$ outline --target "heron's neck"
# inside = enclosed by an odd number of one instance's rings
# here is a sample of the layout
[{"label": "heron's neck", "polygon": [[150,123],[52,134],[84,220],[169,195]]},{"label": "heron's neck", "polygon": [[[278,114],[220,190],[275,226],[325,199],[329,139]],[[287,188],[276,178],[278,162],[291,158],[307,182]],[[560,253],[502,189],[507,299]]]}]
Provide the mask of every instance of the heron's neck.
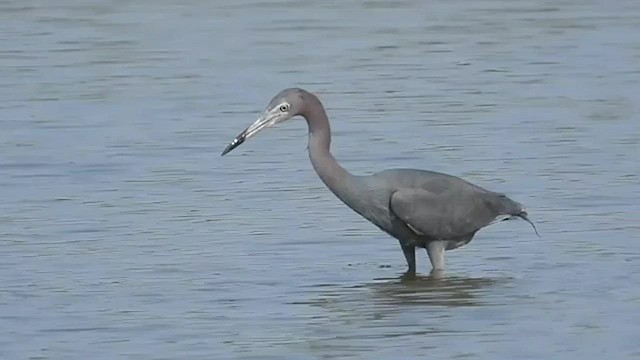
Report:
[{"label": "heron's neck", "polygon": [[309,154],[311,162],[315,170],[321,179],[330,190],[337,196],[343,200],[348,194],[347,188],[355,181],[355,177],[343,168],[336,160],[330,152],[331,132],[327,115],[322,105],[315,107],[310,111],[305,114],[309,129]]}]

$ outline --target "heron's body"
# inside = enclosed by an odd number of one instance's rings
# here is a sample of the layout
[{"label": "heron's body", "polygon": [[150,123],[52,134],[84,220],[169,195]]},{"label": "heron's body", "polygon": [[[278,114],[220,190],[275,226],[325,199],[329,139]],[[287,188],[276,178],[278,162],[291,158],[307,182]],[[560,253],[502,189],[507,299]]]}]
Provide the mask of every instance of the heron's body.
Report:
[{"label": "heron's body", "polygon": [[409,267],[408,272],[413,274],[416,270],[415,257],[415,248],[426,248],[434,270],[439,271],[444,269],[444,251],[454,249],[467,244],[479,229],[497,221],[518,217],[528,220],[526,211],[520,204],[499,193],[491,192],[457,177],[432,171],[409,169],[390,169],[368,176],[354,176],[341,167],[330,152],[331,133],[328,119],[324,108],[316,96],[301,89],[286,89],[274,98],[261,118],[236,138],[222,154],[229,152],[261,129],[299,114],[306,119],[309,127],[309,156],[315,170],[326,185],[337,197],[356,212],[399,241]]}]

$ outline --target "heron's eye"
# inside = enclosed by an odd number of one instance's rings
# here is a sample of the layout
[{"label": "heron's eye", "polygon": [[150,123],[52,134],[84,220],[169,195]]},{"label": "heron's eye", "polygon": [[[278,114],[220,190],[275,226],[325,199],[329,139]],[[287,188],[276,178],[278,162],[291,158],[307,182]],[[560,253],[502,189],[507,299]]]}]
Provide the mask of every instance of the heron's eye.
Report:
[{"label": "heron's eye", "polygon": [[282,112],[286,112],[288,111],[290,107],[289,104],[284,104],[280,106],[279,109]]}]

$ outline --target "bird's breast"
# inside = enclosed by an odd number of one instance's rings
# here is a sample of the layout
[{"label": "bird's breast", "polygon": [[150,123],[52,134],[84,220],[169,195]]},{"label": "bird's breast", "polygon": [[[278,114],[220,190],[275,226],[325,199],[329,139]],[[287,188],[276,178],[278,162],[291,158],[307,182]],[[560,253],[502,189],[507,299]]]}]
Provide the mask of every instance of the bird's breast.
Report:
[{"label": "bird's breast", "polygon": [[392,218],[389,207],[389,203],[391,192],[369,187],[359,193],[356,198],[352,200],[352,209],[371,222],[384,230],[389,230],[392,226]]}]

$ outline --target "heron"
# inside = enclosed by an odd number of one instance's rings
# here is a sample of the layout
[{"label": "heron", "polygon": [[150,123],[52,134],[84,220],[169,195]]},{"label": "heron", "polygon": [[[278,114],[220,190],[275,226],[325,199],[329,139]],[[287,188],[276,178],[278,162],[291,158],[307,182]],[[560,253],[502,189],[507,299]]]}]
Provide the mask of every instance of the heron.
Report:
[{"label": "heron", "polygon": [[425,248],[432,267],[430,274],[441,275],[445,268],[445,251],[455,249],[468,244],[480,229],[500,221],[521,218],[530,224],[538,235],[537,230],[523,206],[502,193],[493,192],[455,176],[433,171],[402,168],[385,170],[366,176],[353,175],[340,165],[330,151],[331,139],[331,130],[326,110],[317,96],[301,88],[289,88],[283,90],[274,97],[257,120],[233,139],[220,155],[225,155],[262,130],[298,116],[304,118],[308,125],[308,151],[311,163],[318,176],[333,194],[349,207],[383,231],[398,240],[409,269],[403,275],[411,276],[416,274],[416,248]]}]

